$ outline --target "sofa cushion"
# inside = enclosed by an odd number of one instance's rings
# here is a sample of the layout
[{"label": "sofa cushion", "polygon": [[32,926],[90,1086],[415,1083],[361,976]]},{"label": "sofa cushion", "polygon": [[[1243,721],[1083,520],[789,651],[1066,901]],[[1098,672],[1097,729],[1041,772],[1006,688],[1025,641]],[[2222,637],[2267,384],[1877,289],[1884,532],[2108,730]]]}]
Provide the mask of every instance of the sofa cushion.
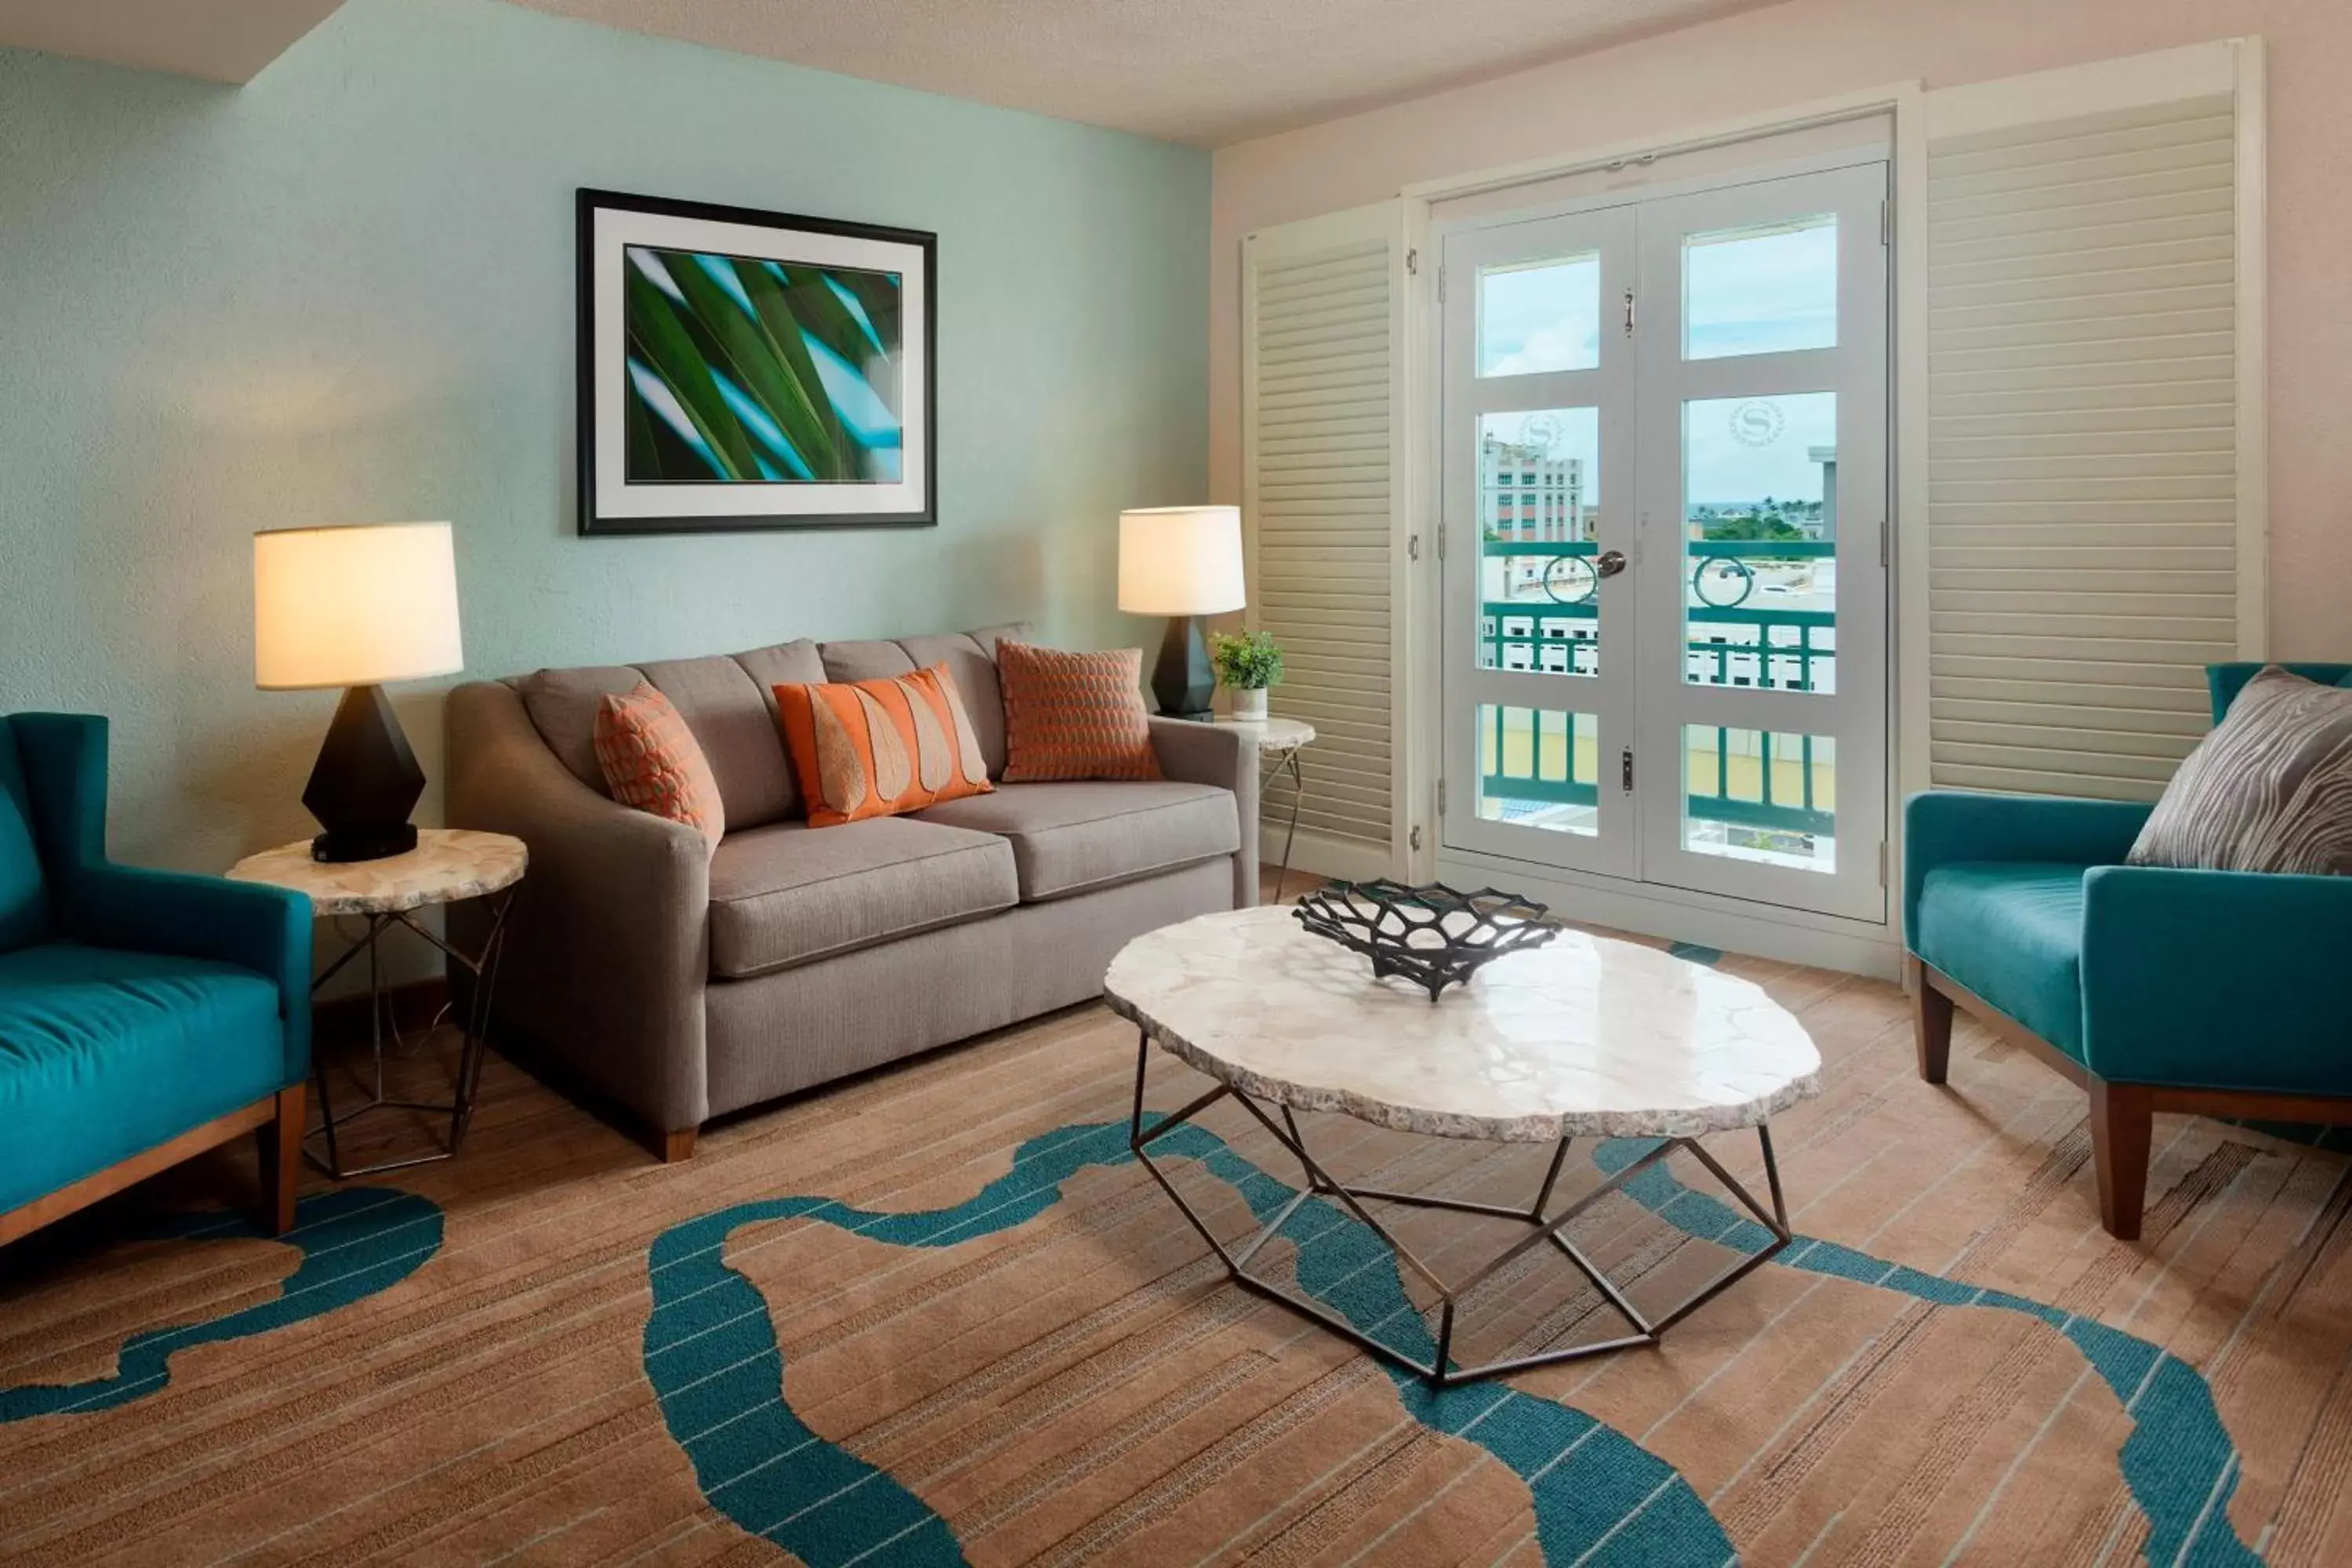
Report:
[{"label": "sofa cushion", "polygon": [[2080,970],[2085,865],[2067,863],[2018,862],[1958,862],[1937,867],[1924,878],[1911,944],[1920,957],[2078,1061],[2083,1056]]},{"label": "sofa cushion", "polygon": [[49,920],[43,871],[35,839],[29,794],[12,726],[0,718],[0,952],[11,951],[47,935]]},{"label": "sofa cushion", "polygon": [[803,823],[776,824],[729,835],[717,848],[710,868],[709,941],[711,973],[724,979],[746,978],[1004,910],[1019,901],[1013,847],[992,834],[893,816],[814,829]]},{"label": "sofa cushion", "polygon": [[277,986],[259,973],[215,962],[47,942],[0,955],[0,1129],[31,1131],[7,1139],[9,1156],[0,1162],[0,1214],[284,1088],[286,1074]]},{"label": "sofa cushion", "polygon": [[1001,784],[993,794],[945,803],[918,814],[918,821],[1003,835],[1011,846],[1022,898],[1029,902],[1056,898],[1232,854],[1239,848],[1239,825],[1233,794],[1215,786],[1171,781],[1088,782]]},{"label": "sofa cushion", "polygon": [[677,710],[708,758],[730,827],[748,827],[783,819],[797,807],[797,796],[768,698],[743,666],[733,657],[718,657],[649,662],[640,666],[646,677]]},{"label": "sofa cushion", "polygon": [[818,650],[825,671],[824,679],[836,683],[894,678],[913,672],[919,667],[905,648],[894,640],[854,640],[821,644]]},{"label": "sofa cushion", "polygon": [[997,671],[995,647],[1000,638],[1026,641],[1030,631],[1028,623],[1017,623],[964,633],[900,638],[898,643],[919,668],[944,663],[953,679],[992,780],[1002,777],[1006,761],[1003,698]]},{"label": "sofa cushion", "polygon": [[726,831],[726,809],[704,750],[670,700],[647,682],[627,694],[603,698],[595,737],[599,761],[611,795],[619,804],[697,828],[714,849]]},{"label": "sofa cushion", "polygon": [[628,694],[645,676],[632,666],[541,668],[512,682],[535,729],[552,752],[575,777],[601,795],[610,795],[594,748],[594,728],[604,696]]}]

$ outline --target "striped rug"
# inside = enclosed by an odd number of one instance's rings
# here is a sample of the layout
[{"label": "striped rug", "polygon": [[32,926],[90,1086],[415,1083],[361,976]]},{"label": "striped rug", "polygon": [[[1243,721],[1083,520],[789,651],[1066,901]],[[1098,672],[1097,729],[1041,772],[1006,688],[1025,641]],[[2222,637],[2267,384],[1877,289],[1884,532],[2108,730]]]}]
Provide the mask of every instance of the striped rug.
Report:
[{"label": "striped rug", "polygon": [[[1804,1021],[1826,1058],[1825,1093],[1775,1124],[1798,1243],[1669,1332],[1664,1345],[1437,1395],[1233,1286],[1124,1147],[1135,1038],[1100,1008],[1079,1009],[708,1131],[693,1162],[671,1168],[499,1060],[462,1159],[306,1194],[300,1231],[281,1244],[249,1231],[250,1157],[228,1152],[0,1256],[0,1561],[10,1564],[235,1563],[1433,1564],[2352,1563],[2352,1188],[2342,1152],[2210,1121],[2159,1118],[2145,1243],[2116,1244],[2096,1227],[2081,1094],[1963,1021],[1948,1091],[1916,1079],[1903,999],[1887,984],[1730,957]],[[1678,1156],[1579,1222],[1581,1242],[1662,1298],[1759,1238]],[[1314,1116],[1306,1135],[1341,1173],[1497,1201],[1532,1194],[1544,1153],[1422,1139]],[[1340,1312],[1410,1340],[1426,1301],[1340,1213],[1313,1200],[1263,1256]],[[1290,1195],[1297,1168],[1224,1106],[1169,1147],[1174,1177],[1224,1236]],[[1559,1259],[1533,1257],[1475,1300],[1466,1358],[1615,1331]],[[1400,1222],[1417,1252],[1459,1272],[1502,1244],[1484,1222],[1425,1214]],[[1639,1156],[1643,1145],[1602,1142],[1572,1159],[1563,1197]],[[1172,1110],[1203,1081],[1156,1058],[1150,1104]],[[1743,1181],[1759,1174],[1752,1139],[1716,1141]]]}]

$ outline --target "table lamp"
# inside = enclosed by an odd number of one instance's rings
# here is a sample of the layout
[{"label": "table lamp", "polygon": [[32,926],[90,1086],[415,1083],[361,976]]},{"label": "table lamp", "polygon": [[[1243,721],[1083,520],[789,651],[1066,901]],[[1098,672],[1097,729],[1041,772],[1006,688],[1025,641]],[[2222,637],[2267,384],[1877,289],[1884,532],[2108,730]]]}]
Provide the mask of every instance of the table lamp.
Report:
[{"label": "table lamp", "polygon": [[324,830],[312,840],[313,858],[332,863],[376,859],[414,849],[418,836],[408,819],[426,782],[382,684],[453,673],[463,667],[451,525],[445,521],[260,531],[254,541],[256,685],[265,690],[344,688],[301,799]]},{"label": "table lamp", "polygon": [[1170,617],[1150,687],[1163,715],[1189,719],[1209,718],[1215,682],[1200,617],[1241,609],[1245,603],[1239,508],[1230,506],[1191,506],[1126,510],[1120,515],[1118,605],[1127,613]]}]

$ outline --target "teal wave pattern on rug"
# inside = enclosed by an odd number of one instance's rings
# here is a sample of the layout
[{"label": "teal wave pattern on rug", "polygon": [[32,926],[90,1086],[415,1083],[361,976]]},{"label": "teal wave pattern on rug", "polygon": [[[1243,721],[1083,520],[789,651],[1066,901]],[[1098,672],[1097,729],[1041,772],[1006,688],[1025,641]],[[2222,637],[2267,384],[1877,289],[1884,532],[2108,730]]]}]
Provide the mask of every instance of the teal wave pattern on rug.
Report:
[{"label": "teal wave pattern on rug", "polygon": [[[655,1306],[644,1334],[645,1363],[673,1437],[688,1455],[706,1499],[746,1530],[777,1542],[815,1568],[866,1563],[955,1564],[964,1560],[949,1525],[890,1476],[817,1436],[783,1397],[784,1369],[763,1298],[722,1260],[727,1235],[743,1225],[803,1216],[896,1246],[946,1247],[1022,1225],[1058,1201],[1062,1184],[1082,1168],[1129,1161],[1125,1122],[1066,1126],[1022,1144],[1011,1171],[961,1205],[921,1213],[877,1214],[814,1195],[747,1203],[684,1223],[659,1237],[648,1259]],[[1721,1565],[1734,1554],[1719,1526],[1685,1480],[1665,1463],[1588,1414],[1492,1382],[1438,1393],[1410,1373],[1385,1366],[1408,1413],[1434,1431],[1481,1445],[1528,1483],[1546,1562]],[[2138,1337],[2019,1296],[1947,1279],[1801,1234],[1773,1263],[1904,1293],[1935,1304],[2015,1310],[2046,1322],[2076,1345],[2135,1422],[2121,1458],[2124,1480],[2151,1525],[2150,1560],[2218,1565],[2261,1561],[2235,1536],[2225,1509],[2237,1482],[2238,1457],[2201,1375]],[[1281,1233],[1296,1245],[1298,1283],[1370,1335],[1424,1360],[1433,1352],[1424,1322],[1405,1298],[1393,1259],[1363,1226],[1317,1198],[1300,1205]],[[1660,1164],[1629,1184],[1628,1194],[1691,1236],[1747,1251],[1764,1245],[1763,1227],[1721,1203],[1685,1188]],[[1263,1220],[1295,1193],[1203,1131],[1188,1125],[1154,1146],[1199,1163],[1237,1190]],[[1596,1163],[1613,1174],[1653,1147],[1648,1140],[1612,1140],[1598,1145]]]},{"label": "teal wave pattern on rug", "polygon": [[[688,1453],[706,1499],[748,1531],[778,1543],[813,1568],[962,1563],[961,1550],[946,1522],[893,1478],[814,1434],[781,1394],[784,1371],[763,1297],[722,1260],[727,1235],[744,1225],[803,1216],[896,1246],[946,1247],[1022,1225],[1058,1201],[1063,1184],[1081,1169],[1131,1161],[1127,1122],[1069,1125],[1023,1143],[1011,1170],[962,1204],[922,1213],[874,1214],[824,1197],[790,1197],[740,1205],[677,1226],[657,1238],[648,1258],[654,1304],[644,1335],[645,1365],[673,1436]],[[1388,1369],[1407,1412],[1433,1430],[1481,1445],[1529,1485],[1546,1561],[1720,1566],[1733,1556],[1727,1539],[1698,1498],[1668,1465],[1585,1413],[1493,1383],[1438,1392],[1402,1370]],[[1371,1335],[1427,1361],[1435,1347],[1403,1291],[1392,1256],[1343,1211],[1317,1198],[1300,1206],[1280,1233],[1296,1245],[1299,1284]],[[1295,1194],[1199,1127],[1185,1126],[1153,1147],[1196,1161],[1237,1190],[1263,1221]]]},{"label": "teal wave pattern on rug", "polygon": [[428,1199],[400,1190],[348,1186],[300,1200],[294,1227],[282,1237],[271,1237],[252,1221],[209,1213],[173,1217],[148,1233],[154,1239],[209,1240],[244,1238],[272,1240],[297,1247],[302,1258],[275,1299],[215,1319],[139,1333],[124,1341],[114,1374],[73,1384],[26,1384],[0,1388],[0,1423],[57,1414],[84,1414],[116,1407],[161,1391],[171,1383],[170,1357],[192,1346],[254,1336],[331,1312],[382,1291],[415,1272],[440,1248],[443,1237],[443,1212]]}]

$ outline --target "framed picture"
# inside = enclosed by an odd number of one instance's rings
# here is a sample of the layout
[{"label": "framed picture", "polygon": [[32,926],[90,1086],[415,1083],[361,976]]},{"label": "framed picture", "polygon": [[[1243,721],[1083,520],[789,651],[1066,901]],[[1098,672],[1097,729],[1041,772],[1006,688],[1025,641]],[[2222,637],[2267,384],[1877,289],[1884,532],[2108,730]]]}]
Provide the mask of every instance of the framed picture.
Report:
[{"label": "framed picture", "polygon": [[934,234],[582,188],[578,195],[579,531],[583,534],[643,534],[812,527],[932,525],[936,523]]}]

